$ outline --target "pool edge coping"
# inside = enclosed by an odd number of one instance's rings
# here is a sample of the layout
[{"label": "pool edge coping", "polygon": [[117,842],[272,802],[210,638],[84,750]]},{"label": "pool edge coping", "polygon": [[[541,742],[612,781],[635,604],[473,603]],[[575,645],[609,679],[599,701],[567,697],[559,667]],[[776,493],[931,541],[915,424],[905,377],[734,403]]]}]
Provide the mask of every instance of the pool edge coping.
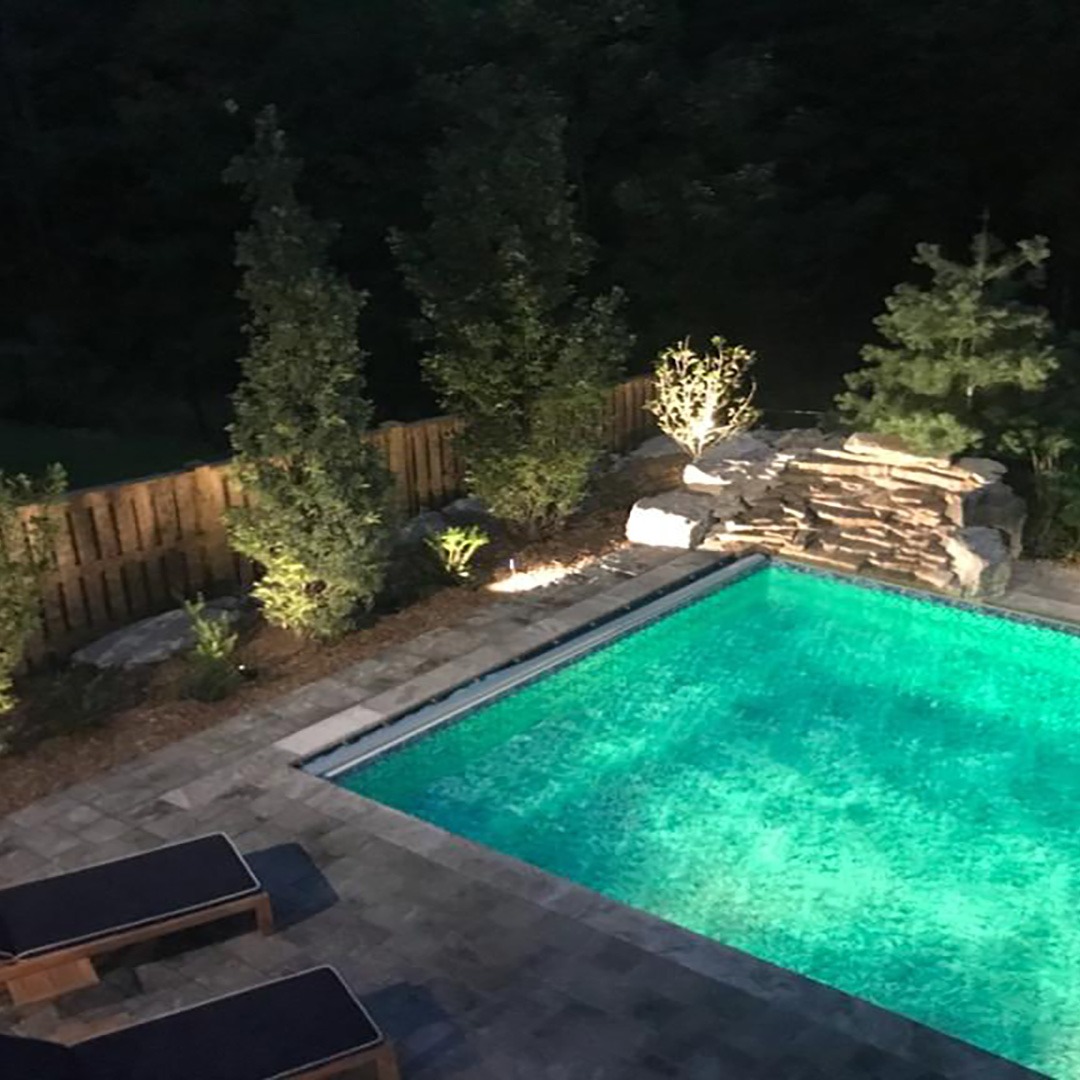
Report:
[{"label": "pool edge coping", "polygon": [[[1080,637],[1080,625],[1011,608],[987,600],[950,596],[926,588],[883,580],[872,575],[827,568],[768,553],[750,552],[734,557],[691,551],[669,563],[636,576],[601,595],[584,601],[513,634],[502,647],[477,650],[472,671],[467,656],[446,663],[437,670],[408,680],[391,691],[350,705],[273,743],[275,749],[288,755],[294,767],[330,781],[374,755],[387,751],[493,698],[506,694],[548,670],[569,662],[742,577],[774,565],[812,576]],[[689,594],[646,616],[635,616],[682,592]],[[685,572],[671,573],[688,556],[697,556]],[[397,707],[379,707],[387,696],[401,700]],[[483,689],[492,679],[499,682],[488,690]],[[371,749],[359,749],[370,740]]]},{"label": "pool edge coping", "polygon": [[[360,701],[274,742],[274,748],[292,756],[294,768],[328,779],[341,773],[357,761],[421,732],[401,729],[399,725],[429,710],[440,710],[460,694],[462,699],[452,707],[455,714],[475,704],[485,684],[505,673],[508,677],[484,697],[504,693],[526,679],[524,665],[551,666],[558,662],[552,655],[570,646],[582,654],[603,643],[589,644],[594,633],[612,639],[633,628],[620,623],[667,596],[698,587],[705,591],[705,579],[731,581],[768,565],[768,556],[755,553],[733,559],[690,551],[670,562],[628,579],[599,596],[590,598],[512,634],[500,649],[476,650],[483,661],[475,671],[469,671],[468,656],[449,661],[436,670],[408,680],[388,693],[403,700],[400,708],[372,708],[375,698]],[[382,733],[386,745],[362,754],[351,754],[352,763],[340,763],[348,748]],[[424,731],[447,718],[441,716],[436,720],[420,722]]]}]

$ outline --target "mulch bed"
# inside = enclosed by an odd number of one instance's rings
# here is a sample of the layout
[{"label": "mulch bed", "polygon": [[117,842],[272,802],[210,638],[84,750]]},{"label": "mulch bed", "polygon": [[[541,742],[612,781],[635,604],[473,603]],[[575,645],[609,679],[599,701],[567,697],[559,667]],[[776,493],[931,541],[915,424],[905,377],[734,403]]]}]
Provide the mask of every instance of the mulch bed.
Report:
[{"label": "mulch bed", "polygon": [[[185,668],[181,659],[157,665],[133,690],[139,703],[111,715],[103,726],[50,738],[22,754],[0,757],[0,816],[123,763],[215,725],[233,716],[433,629],[458,623],[474,612],[500,599],[499,595],[480,588],[443,587],[398,612],[377,617],[371,624],[331,644],[306,642],[289,633],[260,623],[245,633],[238,649],[238,661],[259,674],[223,702],[205,703],[177,696]],[[553,539],[516,548],[513,553],[519,570],[555,561],[570,563],[589,556],[598,556],[621,546],[626,509],[600,511],[574,523]],[[26,700],[44,692],[54,675],[38,675],[20,689]],[[487,552],[488,565],[504,565],[509,550],[503,544]]]}]

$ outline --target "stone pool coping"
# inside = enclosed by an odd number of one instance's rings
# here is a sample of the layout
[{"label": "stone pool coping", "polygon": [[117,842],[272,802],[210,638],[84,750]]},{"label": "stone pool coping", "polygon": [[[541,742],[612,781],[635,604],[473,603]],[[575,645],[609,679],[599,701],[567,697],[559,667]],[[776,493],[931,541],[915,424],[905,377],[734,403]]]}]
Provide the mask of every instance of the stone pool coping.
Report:
[{"label": "stone pool coping", "polygon": [[[0,1008],[0,1028],[50,1037],[72,1023],[107,1017],[142,1018],[314,962],[334,962],[369,1001],[403,978],[436,988],[450,1021],[406,1023],[394,1010],[373,1010],[404,1049],[406,1076],[639,1080],[648,1076],[820,1080],[875,1077],[886,1080],[1021,1080],[1035,1073],[837,990],[767,963],[341,788],[295,767],[306,749],[341,732],[401,712],[436,694],[452,675],[454,685],[717,564],[715,555],[644,553],[625,579],[606,571],[588,582],[521,598],[363,662],[270,704],[41,801],[0,821],[0,885],[155,846],[163,841],[218,830],[231,834],[243,850],[299,843],[338,897],[329,909],[263,940],[247,937],[177,956],[166,952],[131,960],[138,984],[135,991],[119,975],[70,1005],[35,1010],[23,1017]],[[451,1051],[437,1049],[449,1022],[475,1047],[475,1059],[456,1072]],[[556,1010],[539,1043],[518,1037],[533,1012]],[[290,880],[275,903],[302,902],[318,878]],[[459,982],[486,996],[480,1006],[465,1007]],[[697,1017],[696,1047],[679,1045],[690,1017]],[[530,1062],[555,1042],[556,1061]],[[493,1012],[508,1001],[511,1013],[500,1028]],[[647,1043],[628,1064],[632,1040]]]}]

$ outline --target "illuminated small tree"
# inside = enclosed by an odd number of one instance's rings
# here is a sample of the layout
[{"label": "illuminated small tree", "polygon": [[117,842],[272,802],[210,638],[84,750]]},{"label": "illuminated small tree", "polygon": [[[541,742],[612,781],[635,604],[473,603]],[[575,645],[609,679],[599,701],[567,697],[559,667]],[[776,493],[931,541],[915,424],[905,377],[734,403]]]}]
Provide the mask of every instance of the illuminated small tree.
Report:
[{"label": "illuminated small tree", "polygon": [[715,352],[699,354],[692,349],[688,338],[662,351],[655,370],[653,399],[646,406],[656,417],[659,428],[674,440],[693,458],[699,457],[710,445],[743,431],[755,422],[761,413],[752,404],[756,386],[749,377],[749,371],[756,359],[755,353],[741,346],[729,345],[719,336],[711,339]]}]

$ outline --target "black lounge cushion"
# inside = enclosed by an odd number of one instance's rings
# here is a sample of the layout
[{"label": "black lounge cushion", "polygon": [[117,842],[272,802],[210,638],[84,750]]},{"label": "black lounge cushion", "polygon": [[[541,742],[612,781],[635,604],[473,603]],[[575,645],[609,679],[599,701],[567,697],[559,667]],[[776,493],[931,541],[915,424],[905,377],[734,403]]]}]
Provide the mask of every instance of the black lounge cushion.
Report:
[{"label": "black lounge cushion", "polygon": [[88,1080],[267,1080],[287,1077],[376,1046],[383,1040],[379,1030],[334,969],[322,966],[88,1040],[71,1048],[78,1059]]},{"label": "black lounge cushion", "polygon": [[0,890],[0,944],[8,957],[24,958],[163,920],[258,892],[262,888],[229,839],[221,834],[213,834],[60,875]]},{"label": "black lounge cushion", "polygon": [[90,1080],[74,1051],[67,1047],[57,1044],[35,1039],[0,1034],[0,1077],[12,1080]]}]

